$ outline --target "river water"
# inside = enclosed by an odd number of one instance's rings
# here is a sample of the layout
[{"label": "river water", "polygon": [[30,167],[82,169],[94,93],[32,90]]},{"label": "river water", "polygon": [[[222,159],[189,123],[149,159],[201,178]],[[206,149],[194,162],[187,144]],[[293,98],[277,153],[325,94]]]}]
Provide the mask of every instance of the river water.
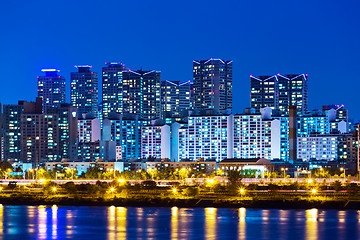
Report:
[{"label": "river water", "polygon": [[360,239],[360,211],[316,210],[318,209],[298,210],[258,209],[186,208],[156,208],[146,207],[142,208],[128,207],[90,207],[48,206],[24,206],[0,205],[0,239],[111,239],[240,239]]}]

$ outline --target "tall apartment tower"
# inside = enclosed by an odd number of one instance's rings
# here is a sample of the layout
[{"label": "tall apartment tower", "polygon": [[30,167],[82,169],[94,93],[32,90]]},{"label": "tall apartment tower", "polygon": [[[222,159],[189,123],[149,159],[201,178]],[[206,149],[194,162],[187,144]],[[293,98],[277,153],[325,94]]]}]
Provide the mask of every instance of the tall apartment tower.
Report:
[{"label": "tall apartment tower", "polygon": [[160,95],[161,73],[158,71],[146,71],[140,70],[134,71],[128,70],[123,72],[122,96],[123,114],[134,114],[139,115],[140,118],[147,120],[155,119],[161,117],[161,106]]},{"label": "tall apartment tower", "polygon": [[214,109],[217,110],[228,109],[232,109],[232,61],[227,61],[220,59],[209,59],[207,60],[193,60],[193,102],[194,100],[193,107],[196,110]]},{"label": "tall apartment tower", "polygon": [[124,65],[120,63],[116,63],[106,63],[106,66],[102,68],[102,117],[107,119],[109,113],[113,112],[120,113],[124,110],[122,105],[123,101],[122,93],[123,95],[122,85],[123,81],[122,80],[122,73],[125,69]]},{"label": "tall apartment tower", "polygon": [[308,74],[287,74],[283,75],[279,74],[277,76],[278,80],[279,96],[279,109],[280,113],[287,115],[289,114],[289,106],[295,106],[297,115],[303,115],[307,112],[308,108],[308,84],[307,82],[308,78]]},{"label": "tall apartment tower", "polygon": [[78,133],[77,129],[78,117],[78,113],[77,108],[70,104],[66,103],[65,104],[61,104],[59,108],[55,108],[49,109],[48,113],[55,115],[58,117],[59,140],[58,138],[59,152],[59,159],[63,160],[63,159],[72,161],[77,159],[77,147]]},{"label": "tall apartment tower", "polygon": [[278,81],[277,76],[256,76],[250,75],[250,84],[251,88],[250,99],[250,107],[256,109],[259,113],[261,108],[270,107],[274,112],[279,108],[278,91],[279,93],[278,85]]},{"label": "tall apartment tower", "polygon": [[92,66],[86,65],[81,66],[75,66],[78,70],[78,72],[71,72],[71,81],[70,92],[71,96],[70,101],[72,105],[78,109],[78,114],[82,115],[84,113],[91,113],[96,117],[98,113],[98,74],[91,71]]},{"label": "tall apartment tower", "polygon": [[128,114],[137,114],[140,118],[149,119],[159,118],[161,116],[160,101],[160,89],[161,75],[159,71],[142,71],[144,70],[133,71],[126,69],[121,63],[110,63],[105,67],[103,68],[102,77],[103,81],[102,86],[102,114],[103,118],[107,118],[110,113]]},{"label": "tall apartment tower", "polygon": [[41,71],[45,73],[45,76],[38,76],[38,97],[41,97],[43,100],[43,112],[47,114],[47,109],[55,107],[59,107],[61,103],[65,103],[65,78],[59,75],[60,70],[54,69],[42,69]]},{"label": "tall apartment tower", "polygon": [[20,118],[23,111],[24,110],[23,101],[19,101],[18,105],[4,105],[3,108],[3,152],[4,156],[3,157],[3,161],[16,162],[20,161],[20,143],[21,141]]},{"label": "tall apartment tower", "polygon": [[276,115],[287,116],[289,113],[289,106],[295,106],[298,115],[303,115],[307,112],[308,102],[308,86],[307,82],[308,78],[308,74],[286,74],[284,75],[278,74],[271,76],[256,76],[250,75],[250,87],[251,91],[250,104],[257,112],[260,112],[260,108],[269,107],[273,109]]},{"label": "tall apartment tower", "polygon": [[176,81],[166,81],[161,81],[161,109],[163,117],[175,117],[184,116],[185,111],[190,109],[191,105],[191,82],[189,81],[184,82]]}]

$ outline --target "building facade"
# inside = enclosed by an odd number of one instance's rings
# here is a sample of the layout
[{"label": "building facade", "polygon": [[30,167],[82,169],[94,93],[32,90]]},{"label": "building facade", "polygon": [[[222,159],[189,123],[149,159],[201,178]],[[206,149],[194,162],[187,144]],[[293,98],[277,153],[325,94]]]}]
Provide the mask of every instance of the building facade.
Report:
[{"label": "building facade", "polygon": [[304,115],[308,109],[308,74],[286,74],[284,75],[278,74],[271,76],[256,76],[250,75],[251,95],[251,107],[256,109],[258,113],[260,109],[267,106],[273,109],[277,115],[286,116],[289,114],[289,106],[296,106],[297,110],[297,115]]},{"label": "building facade", "polygon": [[65,78],[59,75],[60,70],[54,69],[42,69],[41,71],[45,73],[45,76],[38,76],[38,97],[42,97],[43,107],[43,112],[47,114],[47,109],[57,107],[59,107],[61,103],[65,103],[66,92],[65,91]]},{"label": "building facade", "polygon": [[78,109],[78,114],[82,115],[84,113],[92,113],[96,117],[98,114],[98,77],[97,73],[91,71],[91,66],[86,65],[82,66],[75,66],[78,70],[78,72],[71,72],[70,100],[71,104]]},{"label": "building facade", "polygon": [[216,109],[214,110],[232,109],[232,61],[227,61],[220,59],[210,59],[206,60],[193,60],[193,107],[195,110]]},{"label": "building facade", "polygon": [[338,159],[338,136],[334,135],[319,135],[313,134],[307,137],[298,137],[297,142],[297,158],[303,161],[316,160],[322,160],[333,161]]}]

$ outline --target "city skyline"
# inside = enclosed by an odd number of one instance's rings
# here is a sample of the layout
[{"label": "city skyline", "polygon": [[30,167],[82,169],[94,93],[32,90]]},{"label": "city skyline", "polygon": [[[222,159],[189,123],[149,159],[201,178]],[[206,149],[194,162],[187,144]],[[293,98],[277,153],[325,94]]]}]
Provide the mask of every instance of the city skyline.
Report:
[{"label": "city skyline", "polygon": [[[144,1],[128,2],[122,6],[114,1],[99,3],[92,1],[61,4],[41,1],[31,4],[24,2],[21,9],[11,2],[5,3],[0,18],[3,25],[3,37],[0,43],[3,60],[0,65],[1,93],[0,101],[5,104],[15,104],[19,99],[30,100],[36,96],[36,78],[42,68],[59,68],[69,84],[70,72],[74,71],[73,65],[88,64],[94,65],[94,72],[100,73],[105,61],[119,61],[132,69],[153,69],[162,72],[162,80],[177,81],[186,81],[192,79],[192,60],[214,58],[229,59],[233,60],[233,88],[238,93],[234,98],[234,112],[240,112],[249,105],[249,75],[260,76],[281,73],[309,73],[309,109],[319,108],[325,104],[345,104],[354,120],[359,120],[360,113],[353,96],[356,96],[358,55],[360,50],[357,44],[360,37],[356,29],[359,17],[354,13],[360,3],[354,2],[345,5],[335,1],[327,1],[325,5],[320,2],[304,1],[297,3],[282,1],[274,3],[263,2],[259,3],[231,1],[223,5],[213,1],[183,2],[181,6],[176,3],[165,3],[161,1],[150,3]],[[197,24],[200,19],[213,19],[213,28]],[[117,9],[136,9],[139,17],[134,19],[130,11],[125,11],[119,16]],[[88,18],[89,11],[97,14],[97,18]],[[226,36],[211,30],[221,28]],[[122,31],[113,31],[115,25],[121,26]],[[53,14],[70,17],[64,18],[53,18]],[[155,13],[147,12],[149,8],[156,9]],[[225,19],[226,25],[215,19]],[[82,11],[73,11],[81,7]],[[110,32],[106,36],[101,32]],[[180,10],[174,12],[174,7]],[[25,35],[27,40],[23,41]]]}]

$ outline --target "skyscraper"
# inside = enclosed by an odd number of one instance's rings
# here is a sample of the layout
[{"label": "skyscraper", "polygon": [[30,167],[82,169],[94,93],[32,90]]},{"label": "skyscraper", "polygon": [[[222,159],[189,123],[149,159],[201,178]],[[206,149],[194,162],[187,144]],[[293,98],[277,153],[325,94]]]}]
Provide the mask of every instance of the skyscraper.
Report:
[{"label": "skyscraper", "polygon": [[160,101],[160,87],[161,75],[159,71],[142,71],[144,70],[133,71],[126,69],[121,63],[109,63],[103,70],[102,99],[103,118],[108,118],[109,113],[132,114],[137,114],[140,118],[151,119],[159,118],[161,116]]},{"label": "skyscraper", "polygon": [[193,61],[193,83],[194,81],[193,90],[193,102],[194,100],[193,108],[196,110],[213,109],[217,110],[228,109],[232,109],[232,61],[226,61],[219,59],[211,59],[213,58],[207,60]]},{"label": "skyscraper", "polygon": [[66,103],[67,104],[61,104],[59,108],[53,108],[48,110],[48,113],[56,115],[58,118],[59,137],[58,141],[59,147],[59,159],[73,160],[77,160],[77,146],[76,146],[78,135],[78,125],[77,127],[78,117],[77,108],[72,106]]},{"label": "skyscraper", "polygon": [[158,71],[146,71],[140,70],[134,71],[128,70],[123,72],[123,78],[122,91],[123,103],[122,101],[123,109],[123,114],[134,114],[139,115],[140,118],[147,120],[155,119],[161,117],[161,106],[160,95],[161,73]]},{"label": "skyscraper", "polygon": [[176,117],[183,116],[185,111],[189,110],[192,105],[191,98],[191,85],[192,85],[190,81],[183,82],[177,81],[161,81],[161,108],[163,117]]},{"label": "skyscraper", "polygon": [[4,161],[16,162],[20,161],[20,145],[21,139],[20,120],[21,114],[24,109],[23,102],[18,101],[20,102],[16,105],[3,105],[3,131],[4,157]]},{"label": "skyscraper", "polygon": [[287,74],[283,75],[279,74],[277,76],[278,80],[279,96],[279,110],[281,114],[289,115],[289,106],[296,106],[297,115],[303,115],[307,112],[308,104],[308,83],[307,85],[308,75],[306,74]]},{"label": "skyscraper", "polygon": [[123,92],[122,87],[122,73],[125,69],[124,65],[120,63],[106,63],[106,67],[102,67],[102,112],[103,118],[107,118],[110,112],[122,113],[123,109],[123,101],[122,96]]},{"label": "skyscraper", "polygon": [[71,97],[70,101],[72,105],[78,109],[78,114],[82,115],[84,113],[92,113],[96,117],[98,113],[98,77],[97,73],[91,71],[92,66],[85,65],[81,66],[76,66],[79,72],[71,72]]},{"label": "skyscraper", "polygon": [[250,84],[251,88],[250,103],[251,108],[253,108],[259,113],[261,108],[268,107],[276,111],[279,107],[278,92],[278,80],[276,75],[272,76],[257,76],[250,75]]},{"label": "skyscraper", "polygon": [[42,69],[41,71],[45,73],[45,76],[38,76],[38,97],[41,97],[43,100],[43,112],[47,114],[47,109],[54,107],[59,107],[61,103],[65,103],[65,78],[59,75],[60,70],[54,69]]},{"label": "skyscraper", "polygon": [[308,74],[287,74],[283,75],[279,74],[271,76],[256,76],[250,75],[251,102],[250,103],[251,107],[256,109],[255,110],[260,113],[260,108],[267,107],[267,106],[273,109],[275,114],[278,114],[284,116],[289,114],[289,106],[296,106],[298,116],[299,115],[303,115],[307,112],[308,102],[308,97],[307,82]]}]

